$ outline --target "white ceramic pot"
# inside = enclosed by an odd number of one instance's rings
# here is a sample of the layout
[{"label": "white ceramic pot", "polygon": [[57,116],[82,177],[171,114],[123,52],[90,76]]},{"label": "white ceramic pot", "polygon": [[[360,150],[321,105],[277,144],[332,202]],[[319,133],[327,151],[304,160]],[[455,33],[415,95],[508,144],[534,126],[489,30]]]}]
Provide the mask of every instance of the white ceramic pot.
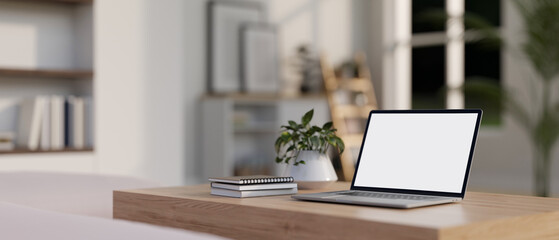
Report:
[{"label": "white ceramic pot", "polygon": [[334,169],[331,161],[328,156],[317,151],[310,151],[306,150],[304,151],[300,151],[297,158],[297,162],[303,160],[306,164],[300,164],[297,166],[290,164],[288,170],[288,174],[293,177],[298,184],[298,189],[318,189],[327,187],[338,180],[338,178]]}]

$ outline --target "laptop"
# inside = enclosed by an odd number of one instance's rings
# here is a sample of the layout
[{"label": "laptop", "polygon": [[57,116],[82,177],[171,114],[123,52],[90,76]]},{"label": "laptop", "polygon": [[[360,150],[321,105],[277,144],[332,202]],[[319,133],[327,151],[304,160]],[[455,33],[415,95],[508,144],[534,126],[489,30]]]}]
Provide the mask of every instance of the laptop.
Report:
[{"label": "laptop", "polygon": [[375,206],[397,208],[413,208],[461,201],[464,197],[482,113],[481,109],[459,109],[457,110],[374,110],[370,112],[350,190],[309,194],[293,195],[294,199],[326,202]]}]

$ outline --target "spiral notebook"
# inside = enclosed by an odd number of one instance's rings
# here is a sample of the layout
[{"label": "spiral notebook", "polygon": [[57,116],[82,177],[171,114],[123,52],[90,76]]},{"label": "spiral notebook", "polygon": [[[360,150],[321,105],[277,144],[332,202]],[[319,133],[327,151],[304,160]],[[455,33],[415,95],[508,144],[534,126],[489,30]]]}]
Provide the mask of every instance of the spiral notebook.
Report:
[{"label": "spiral notebook", "polygon": [[278,183],[290,183],[294,181],[293,177],[283,177],[263,175],[254,175],[250,176],[239,176],[225,177],[221,177],[209,178],[208,180],[212,182],[226,183],[233,184],[244,185],[251,184],[255,184]]}]

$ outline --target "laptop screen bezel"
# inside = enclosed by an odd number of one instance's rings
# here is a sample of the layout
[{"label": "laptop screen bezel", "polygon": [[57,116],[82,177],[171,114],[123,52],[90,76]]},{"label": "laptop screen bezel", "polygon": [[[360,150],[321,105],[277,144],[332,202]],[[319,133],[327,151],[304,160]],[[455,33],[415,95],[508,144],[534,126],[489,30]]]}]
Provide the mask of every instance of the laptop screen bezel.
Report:
[{"label": "laptop screen bezel", "polygon": [[[359,153],[351,186],[351,190],[373,191],[408,194],[427,195],[449,197],[457,197],[464,198],[475,148],[479,128],[482,114],[482,109],[447,109],[445,110],[373,110],[370,112]],[[359,167],[364,145],[369,128],[370,122],[373,114],[427,114],[449,114],[472,113],[477,114],[475,128],[469,153],[468,161],[464,177],[462,189],[460,193],[450,192],[429,191],[408,189],[381,188],[377,187],[371,187],[355,186],[355,182]]]}]

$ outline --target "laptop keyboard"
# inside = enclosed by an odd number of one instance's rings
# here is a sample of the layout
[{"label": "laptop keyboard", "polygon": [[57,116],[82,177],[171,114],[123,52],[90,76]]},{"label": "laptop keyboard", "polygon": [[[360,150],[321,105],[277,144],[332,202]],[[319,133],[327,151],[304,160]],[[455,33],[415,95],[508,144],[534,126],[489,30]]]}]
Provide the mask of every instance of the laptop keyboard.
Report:
[{"label": "laptop keyboard", "polygon": [[396,194],[386,193],[372,192],[368,192],[354,191],[356,192],[351,192],[339,193],[342,195],[354,196],[367,197],[373,198],[394,199],[415,200],[426,200],[433,199],[436,197],[422,196],[418,195]]}]

